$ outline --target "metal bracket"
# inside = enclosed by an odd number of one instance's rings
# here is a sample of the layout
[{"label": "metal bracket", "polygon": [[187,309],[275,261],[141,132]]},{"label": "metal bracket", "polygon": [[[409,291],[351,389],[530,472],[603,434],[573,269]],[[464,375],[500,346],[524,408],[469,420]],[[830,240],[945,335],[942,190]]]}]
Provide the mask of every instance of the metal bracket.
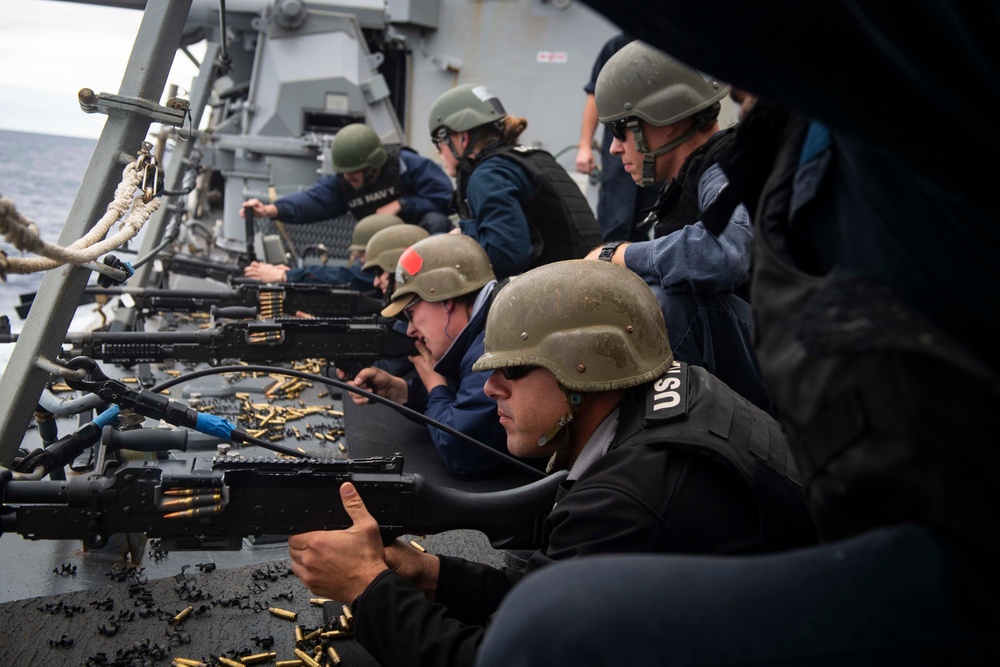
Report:
[{"label": "metal bracket", "polygon": [[372,78],[365,82],[360,83],[359,87],[367,104],[373,104],[390,96],[390,92],[384,77],[380,74],[375,74]]},{"label": "metal bracket", "polygon": [[121,111],[132,114],[136,114],[147,117],[153,122],[179,127],[183,126],[187,113],[187,104],[176,104],[171,107],[164,106],[139,98],[107,93],[95,93],[92,89],[84,88],[78,92],[78,99],[81,109],[87,113],[103,113],[108,115],[111,110]]}]

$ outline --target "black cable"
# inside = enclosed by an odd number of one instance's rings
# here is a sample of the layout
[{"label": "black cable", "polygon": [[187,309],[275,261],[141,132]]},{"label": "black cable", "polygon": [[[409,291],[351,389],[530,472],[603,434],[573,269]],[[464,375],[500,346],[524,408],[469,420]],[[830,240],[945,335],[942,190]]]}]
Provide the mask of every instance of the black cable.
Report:
[{"label": "black cable", "polygon": [[221,33],[219,42],[221,50],[218,62],[223,74],[227,74],[232,69],[231,60],[229,56],[227,47],[226,24],[225,17],[226,13],[225,6],[225,0],[219,0],[220,12],[220,29]]},{"label": "black cable", "polygon": [[153,259],[161,252],[175,241],[179,235],[181,222],[186,208],[183,203],[175,208],[173,216],[165,231],[163,241],[158,245],[152,249],[144,256],[138,259],[132,263],[132,268],[136,269]]},{"label": "black cable", "polygon": [[[419,412],[401,405],[376,394],[339,380],[292,369],[259,365],[232,365],[208,368],[195,371],[166,380],[152,387],[150,391],[159,392],[185,381],[215,374],[257,372],[281,374],[315,381],[361,395],[388,406],[403,415],[425,423],[461,439],[485,451],[508,464],[539,478],[546,477],[544,473],[465,434],[428,417]],[[278,446],[247,436],[249,443],[272,449]],[[292,450],[295,456],[303,457],[303,453]]]}]

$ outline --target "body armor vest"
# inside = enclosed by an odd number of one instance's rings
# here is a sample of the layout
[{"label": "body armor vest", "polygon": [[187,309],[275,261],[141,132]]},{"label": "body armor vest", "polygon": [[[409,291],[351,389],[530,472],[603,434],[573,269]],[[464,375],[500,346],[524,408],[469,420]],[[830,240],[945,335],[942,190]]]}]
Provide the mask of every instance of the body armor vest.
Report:
[{"label": "body armor vest", "polygon": [[670,369],[656,381],[642,386],[621,404],[615,448],[657,444],[690,450],[727,463],[744,479],[757,502],[760,518],[760,545],[763,552],[814,544],[817,540],[802,497],[799,476],[779,424],[763,411],[755,407],[702,368],[675,361]]},{"label": "body armor vest", "polygon": [[728,152],[735,138],[735,126],[713,134],[706,143],[691,153],[685,161],[678,175],[663,187],[650,213],[643,223],[643,227],[654,221],[654,237],[658,238],[678,230],[687,225],[696,223],[703,216],[699,203],[699,182],[705,171],[718,162],[718,156]]},{"label": "body armor vest", "polygon": [[[514,162],[531,175],[535,189],[521,205],[529,225],[533,249],[530,268],[557,261],[582,258],[601,243],[601,232],[590,206],[579,187],[549,153],[543,150],[522,146],[501,145],[487,149],[473,159],[473,166],[494,156]],[[456,188],[457,207],[462,219],[473,218],[466,197],[469,175],[460,169]]]},{"label": "body armor vest", "polygon": [[337,178],[337,185],[341,197],[356,220],[375,214],[379,208],[398,199],[404,195],[401,173],[400,147],[390,147],[386,148],[387,158],[385,164],[381,167],[377,178],[371,183],[365,183],[360,189],[355,190],[342,178]]}]

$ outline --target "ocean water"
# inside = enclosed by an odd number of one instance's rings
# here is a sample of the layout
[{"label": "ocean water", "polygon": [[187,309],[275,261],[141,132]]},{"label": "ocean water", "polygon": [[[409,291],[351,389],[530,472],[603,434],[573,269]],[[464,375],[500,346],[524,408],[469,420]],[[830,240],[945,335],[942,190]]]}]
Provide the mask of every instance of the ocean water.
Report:
[{"label": "ocean water", "polygon": [[[57,241],[84,176],[97,140],[9,131],[0,129],[0,194],[13,200],[19,212],[37,224],[45,240],[52,242]],[[13,308],[20,303],[20,294],[34,292],[40,283],[43,273],[23,275],[8,275],[5,282],[0,282],[0,313],[8,316],[13,331],[20,331],[23,324]],[[0,373],[4,369],[13,346],[8,344],[0,344]],[[22,256],[20,252],[0,238],[0,249],[10,257]]]}]

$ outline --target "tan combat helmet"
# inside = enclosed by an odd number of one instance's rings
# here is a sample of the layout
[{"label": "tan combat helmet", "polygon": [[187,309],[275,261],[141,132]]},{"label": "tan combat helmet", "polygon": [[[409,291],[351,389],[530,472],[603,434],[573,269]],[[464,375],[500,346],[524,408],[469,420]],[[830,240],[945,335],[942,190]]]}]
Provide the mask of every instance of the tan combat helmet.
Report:
[{"label": "tan combat helmet", "polygon": [[395,273],[398,260],[403,251],[410,246],[430,235],[426,230],[416,225],[405,224],[393,226],[376,232],[368,242],[365,251],[365,262],[362,267],[362,271],[374,271]]},{"label": "tan combat helmet", "polygon": [[391,227],[406,224],[402,219],[394,215],[384,214],[374,214],[366,216],[356,223],[352,233],[352,240],[348,250],[352,254],[365,251],[368,243],[375,234],[380,231]]},{"label": "tan combat helmet", "polygon": [[390,304],[382,312],[383,317],[395,317],[417,297],[428,302],[439,302],[474,292],[496,279],[487,254],[480,244],[468,236],[452,234],[439,234],[430,236],[412,245],[403,252],[397,262],[395,276],[396,288]]},{"label": "tan combat helmet", "polygon": [[355,123],[346,126],[339,130],[335,136],[331,148],[331,159],[334,170],[339,174],[361,171],[365,169],[376,169],[382,167],[387,159],[387,155],[377,134],[373,129],[363,124]]},{"label": "tan combat helmet", "polygon": [[550,370],[564,389],[576,392],[605,391],[633,387],[656,379],[670,367],[673,357],[660,305],[648,285],[632,271],[609,263],[590,260],[570,260],[544,265],[512,279],[495,297],[487,317],[484,352],[472,368],[475,372],[523,365],[543,367]]}]

